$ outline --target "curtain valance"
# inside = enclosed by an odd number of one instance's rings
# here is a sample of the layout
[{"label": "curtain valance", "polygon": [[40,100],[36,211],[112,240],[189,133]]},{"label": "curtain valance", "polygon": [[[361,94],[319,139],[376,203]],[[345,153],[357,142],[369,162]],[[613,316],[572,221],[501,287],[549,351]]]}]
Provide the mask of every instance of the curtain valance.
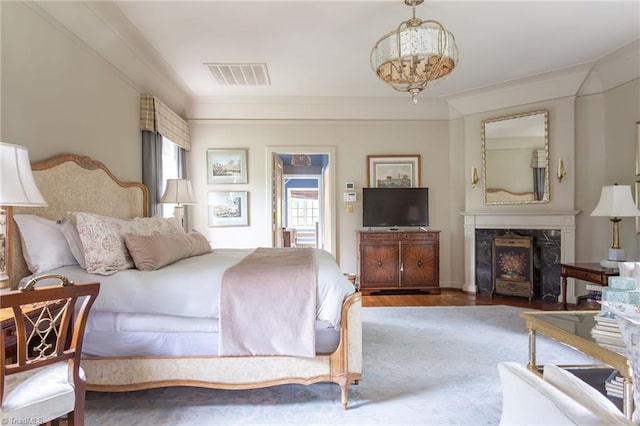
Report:
[{"label": "curtain valance", "polygon": [[146,94],[142,94],[140,105],[140,129],[160,134],[178,145],[189,152],[191,148],[189,126],[187,121],[183,119],[157,98]]}]

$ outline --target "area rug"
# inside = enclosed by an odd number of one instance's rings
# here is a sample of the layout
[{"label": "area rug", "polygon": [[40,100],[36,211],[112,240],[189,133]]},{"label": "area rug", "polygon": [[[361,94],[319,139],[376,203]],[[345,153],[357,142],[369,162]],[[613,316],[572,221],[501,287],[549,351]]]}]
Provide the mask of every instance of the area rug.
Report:
[{"label": "area rug", "polygon": [[[494,425],[499,423],[502,397],[497,365],[501,361],[515,361],[526,365],[528,350],[528,338],[524,321],[519,316],[520,308],[493,305],[461,307],[363,307],[363,381],[350,389],[348,410],[341,410],[339,387],[334,384],[286,385],[254,390],[219,390],[179,387],[120,393],[88,393],[86,405],[86,425],[262,425],[266,424],[345,425]],[[538,363],[573,364],[594,362],[589,358],[542,335],[537,340]]]}]

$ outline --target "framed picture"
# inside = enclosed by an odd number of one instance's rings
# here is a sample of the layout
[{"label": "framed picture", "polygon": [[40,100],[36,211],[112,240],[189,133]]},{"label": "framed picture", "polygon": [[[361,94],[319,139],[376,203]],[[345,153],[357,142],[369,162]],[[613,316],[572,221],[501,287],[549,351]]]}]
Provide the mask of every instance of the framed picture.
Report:
[{"label": "framed picture", "polygon": [[636,140],[635,147],[636,153],[635,151],[636,165],[636,176],[640,176],[640,121],[636,123]]},{"label": "framed picture", "polygon": [[238,226],[248,226],[248,192],[244,191],[237,192],[225,191],[209,191],[208,196],[208,227]]},{"label": "framed picture", "polygon": [[367,167],[369,187],[376,188],[393,188],[416,187],[420,187],[420,155],[367,155],[368,166]]},{"label": "framed picture", "polygon": [[238,184],[247,183],[247,149],[207,149],[207,184]]}]

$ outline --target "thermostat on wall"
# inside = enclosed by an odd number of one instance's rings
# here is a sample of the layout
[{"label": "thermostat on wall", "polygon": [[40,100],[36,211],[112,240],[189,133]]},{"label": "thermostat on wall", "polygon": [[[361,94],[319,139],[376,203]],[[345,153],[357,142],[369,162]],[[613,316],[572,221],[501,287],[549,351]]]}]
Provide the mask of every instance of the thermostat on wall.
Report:
[{"label": "thermostat on wall", "polygon": [[356,202],[357,200],[357,193],[355,192],[344,192],[343,198],[344,196],[344,202]]}]

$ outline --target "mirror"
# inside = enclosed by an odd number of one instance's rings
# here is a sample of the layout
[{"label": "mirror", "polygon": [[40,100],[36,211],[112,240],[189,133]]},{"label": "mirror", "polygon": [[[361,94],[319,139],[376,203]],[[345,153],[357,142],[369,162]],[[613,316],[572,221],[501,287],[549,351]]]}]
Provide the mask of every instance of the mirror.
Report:
[{"label": "mirror", "polygon": [[548,203],[550,199],[549,190],[548,111],[543,110],[522,114],[509,116],[486,120],[482,122],[483,194],[484,203],[488,205],[497,204],[523,204]]}]

